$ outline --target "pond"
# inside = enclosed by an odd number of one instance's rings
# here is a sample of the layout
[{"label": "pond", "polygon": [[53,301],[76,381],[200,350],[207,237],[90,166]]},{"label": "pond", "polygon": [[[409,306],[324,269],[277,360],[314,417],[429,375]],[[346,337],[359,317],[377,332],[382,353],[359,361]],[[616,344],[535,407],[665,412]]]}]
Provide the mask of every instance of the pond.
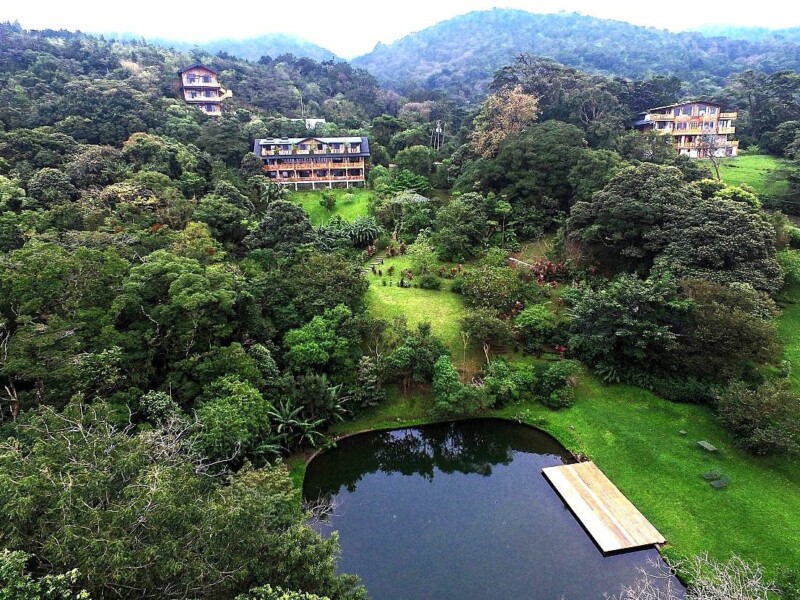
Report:
[{"label": "pond", "polygon": [[323,499],[319,506],[321,515],[312,525],[325,536],[338,530],[342,549],[340,571],[359,575],[373,600],[413,599],[514,599],[580,600],[603,598],[604,593],[615,594],[640,576],[639,567],[652,571],[661,558],[655,548],[604,556],[542,475],[542,468],[572,462],[569,454],[555,439],[533,428],[501,420],[481,419],[362,434],[341,440],[336,448],[318,455],[308,466],[303,491],[307,501]]}]

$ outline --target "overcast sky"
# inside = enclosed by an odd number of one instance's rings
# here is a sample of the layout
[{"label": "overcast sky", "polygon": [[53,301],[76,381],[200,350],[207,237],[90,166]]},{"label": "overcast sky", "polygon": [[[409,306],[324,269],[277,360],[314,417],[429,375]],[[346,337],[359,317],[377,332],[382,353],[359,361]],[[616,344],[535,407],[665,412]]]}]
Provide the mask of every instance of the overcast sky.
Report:
[{"label": "overcast sky", "polygon": [[145,36],[199,42],[228,37],[249,37],[272,32],[280,32],[304,37],[346,58],[369,52],[378,41],[388,43],[403,36],[459,14],[496,7],[524,9],[533,12],[574,12],[678,31],[696,29],[704,25],[725,24],[779,28],[800,26],[800,3],[795,0],[728,0],[641,2],[614,0],[444,0],[332,0],[244,0],[215,2],[211,0],[138,0],[134,2],[117,2],[89,0],[0,0],[0,21],[18,21],[28,29],[59,28],[97,33],[128,32]]}]

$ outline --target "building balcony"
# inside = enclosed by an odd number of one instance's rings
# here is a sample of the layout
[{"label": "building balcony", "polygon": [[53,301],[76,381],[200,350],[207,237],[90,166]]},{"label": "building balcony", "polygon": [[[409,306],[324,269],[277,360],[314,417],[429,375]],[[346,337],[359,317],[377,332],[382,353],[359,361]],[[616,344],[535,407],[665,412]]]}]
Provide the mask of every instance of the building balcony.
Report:
[{"label": "building balcony", "polygon": [[355,162],[344,162],[324,161],[316,162],[308,161],[293,163],[266,163],[262,166],[265,171],[288,170],[330,169],[359,168],[363,168],[364,164],[364,160],[359,160]]},{"label": "building balcony", "polygon": [[719,127],[717,131],[718,134],[735,134],[736,127]]},{"label": "building balcony", "polygon": [[187,103],[216,103],[221,102],[222,98],[218,95],[208,97],[201,95],[194,96],[186,95],[184,99]]},{"label": "building balcony", "polygon": [[675,117],[671,114],[653,113],[647,115],[645,120],[654,121],[674,121]]},{"label": "building balcony", "polygon": [[302,177],[298,176],[280,177],[271,178],[276,183],[297,183],[336,182],[341,181],[362,182],[366,181],[364,175],[349,175],[347,176],[312,176]]},{"label": "building balcony", "polygon": [[[672,145],[677,149],[688,149],[707,148],[709,144],[706,144],[701,141],[693,141],[691,142],[676,142]],[[738,148],[739,142],[737,141],[725,141],[723,142],[719,142],[714,145],[718,148],[725,148],[734,147]]]},{"label": "building balcony", "polygon": [[719,118],[722,119],[729,119],[733,120],[737,118],[738,113],[736,112],[721,112]]},{"label": "building balcony", "polygon": [[276,152],[273,150],[262,146],[260,155],[263,157],[276,156],[301,156],[310,155],[312,156],[316,154],[322,155],[331,154],[339,155],[354,154],[361,154],[361,147],[359,146],[347,150],[343,149],[338,149],[324,148],[321,150],[315,149],[313,152],[309,149],[288,149],[290,150],[281,149]]},{"label": "building balcony", "polygon": [[182,85],[185,87],[206,88],[210,88],[221,87],[218,81],[203,82],[202,79],[198,78],[192,81],[187,78],[182,78]]}]

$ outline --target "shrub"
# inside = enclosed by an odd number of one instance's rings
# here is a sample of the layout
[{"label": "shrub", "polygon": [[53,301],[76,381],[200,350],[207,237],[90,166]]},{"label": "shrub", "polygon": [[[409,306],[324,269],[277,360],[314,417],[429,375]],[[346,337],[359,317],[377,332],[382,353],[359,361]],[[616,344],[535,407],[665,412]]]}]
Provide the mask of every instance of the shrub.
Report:
[{"label": "shrub", "polygon": [[417,278],[416,282],[420,288],[425,289],[437,290],[441,289],[442,283],[440,279],[435,275],[428,273]]},{"label": "shrub", "polygon": [[484,388],[485,392],[491,400],[494,406],[498,407],[502,407],[515,402],[519,400],[519,391],[511,368],[507,362],[503,360],[494,360],[485,367]]},{"label": "shrub", "polygon": [[433,389],[435,401],[433,412],[436,417],[455,416],[465,416],[474,414],[491,406],[491,402],[483,389],[461,383],[458,373],[453,365],[449,355],[442,355],[436,361],[433,368]]},{"label": "shrub", "polygon": [[575,395],[574,388],[570,387],[564,387],[554,391],[548,395],[542,397],[542,403],[549,408],[557,410],[559,409],[571,407],[575,402]]},{"label": "shrub", "polygon": [[692,377],[670,376],[654,376],[648,378],[648,382],[643,387],[649,388],[656,394],[667,400],[676,402],[705,404],[713,402],[718,388],[711,383]]},{"label": "shrub", "polygon": [[527,307],[515,317],[514,324],[519,339],[523,346],[526,353],[535,354],[540,354],[542,346],[551,338],[556,328],[555,315],[544,305],[539,304]]},{"label": "shrub", "polygon": [[568,360],[561,360],[553,364],[543,372],[541,383],[543,391],[547,394],[551,393],[565,386],[574,386],[575,382],[575,376],[580,370],[580,365],[576,361]]},{"label": "shrub", "polygon": [[792,250],[786,250],[777,252],[777,259],[783,271],[785,284],[790,285],[800,283],[800,251]]},{"label": "shrub", "polygon": [[717,409],[719,419],[733,434],[741,446],[752,453],[761,455],[800,452],[800,399],[794,393],[786,380],[771,380],[753,390],[741,381],[735,382],[717,396]]}]

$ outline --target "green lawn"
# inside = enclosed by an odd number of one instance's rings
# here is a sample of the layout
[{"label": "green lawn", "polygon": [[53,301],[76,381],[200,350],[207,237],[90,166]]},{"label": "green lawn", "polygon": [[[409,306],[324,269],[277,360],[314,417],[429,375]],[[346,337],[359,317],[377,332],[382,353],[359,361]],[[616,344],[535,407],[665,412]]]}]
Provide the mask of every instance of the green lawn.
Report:
[{"label": "green lawn", "polygon": [[725,159],[721,162],[720,171],[722,179],[726,184],[737,185],[744,183],[754,188],[759,195],[770,197],[779,197],[787,192],[787,182],[775,173],[782,165],[780,160],[774,157],[766,155],[744,155],[735,158]]},{"label": "green lawn", "polygon": [[783,306],[783,312],[778,321],[779,333],[784,346],[784,353],[783,358],[792,364],[792,371],[790,379],[796,392],[800,394],[800,285],[789,286],[780,299]]},{"label": "green lawn", "polygon": [[[444,279],[442,290],[426,290],[418,288],[401,288],[397,286],[400,271],[412,267],[407,257],[387,258],[381,268],[384,277],[369,272],[367,276],[370,286],[367,295],[367,305],[372,316],[391,322],[398,316],[405,315],[409,325],[413,327],[417,324],[426,321],[431,323],[432,332],[443,340],[449,349],[457,368],[462,368],[464,364],[464,349],[461,337],[460,320],[464,313],[465,307],[461,297],[449,291],[450,282]],[[474,372],[480,365],[480,351],[471,345],[467,348],[466,359],[466,372]],[[395,268],[394,276],[389,277],[388,269],[392,264]],[[387,285],[391,279],[394,285]],[[387,282],[386,286],[382,285],[383,280]]]},{"label": "green lawn", "polygon": [[[338,215],[347,220],[352,220],[359,217],[368,215],[369,200],[372,196],[372,191],[362,188],[352,188],[348,189],[337,189],[331,190],[336,196],[337,202],[335,208],[330,212],[319,204],[322,194],[322,190],[310,191],[292,192],[289,199],[303,207],[309,215],[312,222],[315,226],[322,225],[330,220],[333,215]],[[348,193],[353,194],[354,198],[351,202],[344,202],[343,197]]]}]

